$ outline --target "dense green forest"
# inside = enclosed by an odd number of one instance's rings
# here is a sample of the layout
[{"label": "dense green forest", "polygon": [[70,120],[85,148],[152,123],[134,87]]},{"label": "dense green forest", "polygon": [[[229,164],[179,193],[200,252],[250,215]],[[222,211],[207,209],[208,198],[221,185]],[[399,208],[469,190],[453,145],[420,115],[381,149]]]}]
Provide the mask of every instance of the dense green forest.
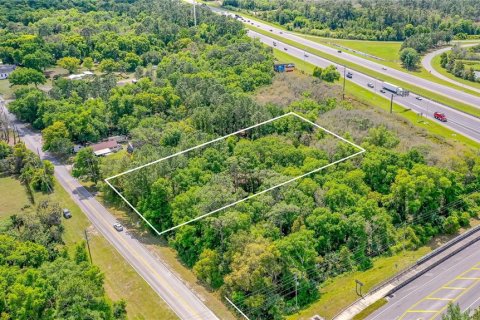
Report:
[{"label": "dense green forest", "polygon": [[475,23],[480,14],[480,3],[475,0],[442,0],[438,1],[404,0],[387,1],[375,0],[348,0],[342,1],[324,0],[318,1],[276,0],[272,1],[260,0],[223,0],[223,5],[227,7],[244,9],[255,13],[265,20],[278,23],[290,29],[327,37],[367,40],[401,40],[418,35],[429,34],[440,31],[450,34],[460,39],[472,35],[480,34],[480,27]]},{"label": "dense green forest", "polygon": [[[313,121],[337,115],[329,124],[341,135],[365,148],[366,154],[240,204],[225,211],[173,231],[166,238],[182,260],[208,286],[230,297],[254,318],[278,319],[316,300],[319,295],[318,287],[334,275],[371,268],[374,257],[417,248],[439,234],[456,232],[478,214],[480,207],[480,159],[478,151],[466,151],[450,161],[435,161],[428,146],[407,147],[390,127],[376,124],[365,116],[347,117],[355,112],[352,105],[334,94],[336,87],[316,79],[314,90],[301,90],[300,98],[285,104],[259,104],[252,94],[273,81],[273,56],[270,49],[247,37],[241,23],[199,7],[196,28],[190,6],[176,1],[132,1],[38,2],[21,10],[7,11],[15,1],[1,3],[5,13],[0,38],[0,56],[3,61],[42,73],[57,64],[94,69],[95,75],[89,79],[71,81],[61,77],[52,80],[51,87],[44,91],[32,86],[18,86],[9,108],[21,119],[43,131],[45,149],[62,155],[70,153],[72,143],[95,142],[112,134],[128,134],[135,149],[131,155],[125,152],[99,160],[87,148],[75,157],[75,175],[95,181],[277,116],[293,111]],[[157,228],[166,228],[198,216],[212,208],[252,194],[270,186],[349,155],[356,151],[350,145],[320,133],[304,123],[286,119],[249,134],[233,137],[204,150],[134,174],[134,178],[115,181],[117,187]],[[98,186],[108,201],[125,207],[122,200],[101,181]],[[138,82],[118,86],[115,72],[134,72]],[[441,18],[442,9],[435,9],[448,30],[457,22]],[[57,263],[76,263],[63,255]],[[349,119],[344,127],[335,127],[345,119]],[[422,16],[413,13],[412,20]]]},{"label": "dense green forest", "polygon": [[480,82],[480,76],[476,78],[475,71],[480,71],[480,45],[472,46],[474,47],[463,48],[457,45],[453,46],[451,51],[442,53],[440,63],[442,68],[444,68],[449,72],[458,77],[471,81],[476,82],[474,81]]}]

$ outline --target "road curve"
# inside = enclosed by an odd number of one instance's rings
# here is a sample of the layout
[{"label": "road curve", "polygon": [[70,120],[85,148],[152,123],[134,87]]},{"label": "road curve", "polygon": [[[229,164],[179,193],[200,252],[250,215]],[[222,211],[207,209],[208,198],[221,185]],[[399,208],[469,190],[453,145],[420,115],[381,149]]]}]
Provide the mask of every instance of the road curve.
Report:
[{"label": "road curve", "polygon": [[[406,97],[394,95],[394,102],[417,113],[420,121],[422,116],[437,122],[433,117],[433,113],[438,111],[443,113],[448,117],[448,122],[438,122],[438,123],[475,141],[480,142],[480,119],[425,98],[411,94]],[[269,46],[282,50],[286,53],[311,64],[325,68],[330,65],[334,64],[342,75],[344,71],[344,67],[321,57],[309,53],[306,55],[304,50],[287,44],[264,35],[253,31],[249,31],[248,35],[259,40]],[[350,71],[353,75],[352,78],[347,80],[357,84],[372,92],[381,96],[386,99],[391,99],[391,93],[387,92],[381,92],[382,86],[382,82],[374,78],[356,71],[346,68],[345,73]],[[368,87],[368,84],[373,85],[373,88]]]},{"label": "road curve", "polygon": [[[451,47],[452,46],[433,51],[424,56],[422,60],[422,66],[427,70],[433,75],[441,79],[470,90],[475,91],[480,93],[480,89],[454,80],[440,73],[433,67],[432,62],[433,58],[438,55],[443,54],[441,53],[449,51],[453,48]],[[468,47],[473,46],[479,44],[477,43],[473,44],[462,45],[462,47]]]},{"label": "road curve", "polygon": [[[439,84],[405,72],[391,68],[387,68],[383,65],[373,61],[345,52],[339,53],[337,49],[306,39],[296,34],[265,23],[261,20],[243,17],[245,24],[249,24],[266,32],[268,32],[296,42],[303,46],[307,49],[312,48],[334,56],[340,59],[347,60],[358,65],[379,73],[392,77],[415,86],[438,94],[474,107],[480,109],[480,96],[473,95],[450,87],[445,85]],[[209,7],[214,12],[230,15],[236,14],[242,17],[242,13],[231,12],[223,8]],[[193,0],[184,0],[191,4]]]},{"label": "road curve", "polygon": [[[25,124],[15,121],[14,116],[10,114],[10,121],[14,122],[20,133],[21,138],[29,149],[39,154],[41,158],[51,160],[55,166],[55,176],[59,182],[79,206],[95,227],[116,249],[137,272],[170,307],[181,320],[220,320],[217,316],[190,290],[184,282],[175,275],[156,257],[126,230],[118,232],[112,227],[116,219],[101,203],[72,176],[66,166],[57,162],[47,154],[42,153],[42,139],[40,134],[29,129]],[[3,105],[3,101],[0,96],[0,106],[8,114],[7,108]]]}]

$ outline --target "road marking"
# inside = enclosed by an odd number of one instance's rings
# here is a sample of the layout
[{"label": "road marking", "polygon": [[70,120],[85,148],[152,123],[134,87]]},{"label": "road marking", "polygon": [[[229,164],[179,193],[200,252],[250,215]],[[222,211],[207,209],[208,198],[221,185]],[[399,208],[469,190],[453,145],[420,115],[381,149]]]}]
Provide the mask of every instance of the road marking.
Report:
[{"label": "road marking", "polygon": [[[111,233],[112,236],[124,244],[128,251],[141,262],[151,271],[153,276],[159,280],[162,285],[166,286],[169,291],[178,299],[180,303],[185,309],[189,310],[192,315],[200,317],[199,313],[191,308],[191,307],[184,299],[175,289],[171,287],[169,283],[164,281],[160,274],[141,256],[129,245],[123,237],[116,233]],[[88,207],[108,226],[111,225],[103,216],[93,205],[89,203],[88,198],[83,194],[81,194],[82,198],[78,198],[84,205]],[[75,184],[65,179],[64,181],[69,187],[72,191],[79,188]],[[80,190],[84,190],[88,192],[80,183]]]},{"label": "road marking", "polygon": [[[424,310],[410,309],[417,306],[421,303],[429,300],[446,301],[452,302],[456,301],[476,285],[480,282],[480,278],[472,277],[465,277],[465,275],[475,269],[478,265],[478,264],[473,267],[463,272],[459,275],[453,279],[449,281],[444,285],[430,293],[429,295],[416,302],[412,307],[403,313],[399,319],[403,319],[408,313],[423,312],[427,312],[431,310]],[[445,289],[450,290],[457,290],[461,292],[453,298],[441,298],[433,297],[431,296],[440,291]],[[448,286],[458,280],[475,280],[472,284],[466,287],[460,287]],[[436,310],[434,315],[428,319],[432,320],[448,308],[448,303],[439,310]]]},{"label": "road marking", "polygon": [[427,310],[415,309],[413,310],[409,310],[408,313],[435,313],[439,311],[440,310]]}]

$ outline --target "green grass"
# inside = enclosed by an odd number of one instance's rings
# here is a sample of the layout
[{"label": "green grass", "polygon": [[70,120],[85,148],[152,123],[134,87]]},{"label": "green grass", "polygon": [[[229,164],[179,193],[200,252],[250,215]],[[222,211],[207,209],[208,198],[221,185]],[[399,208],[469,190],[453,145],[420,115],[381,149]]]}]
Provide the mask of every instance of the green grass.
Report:
[{"label": "green grass", "polygon": [[[446,138],[448,141],[460,143],[475,148],[480,148],[480,143],[476,142],[449,129],[433,121],[423,118],[419,118],[416,112],[408,110],[394,102],[393,109],[394,113],[406,119],[413,124],[418,127],[424,128],[428,133]],[[346,89],[347,97],[357,101],[368,106],[376,106],[388,111],[390,110],[390,104],[389,100],[370,91],[352,82],[347,81]],[[281,62],[290,62],[295,63],[297,69],[312,75],[314,66],[310,63],[294,57],[278,49],[274,49],[274,54],[277,60]]]},{"label": "green grass", "polygon": [[352,320],[362,320],[364,319],[375,311],[382,307],[384,305],[388,302],[385,298],[383,298],[376,301],[376,302],[369,306],[365,309],[359,313],[355,316],[354,316]]},{"label": "green grass", "polygon": [[331,319],[335,315],[357,299],[358,297],[355,291],[355,279],[360,281],[365,284],[362,289],[363,294],[367,292],[376,285],[386,279],[394,275],[403,269],[413,264],[416,260],[430,251],[430,247],[423,247],[415,251],[406,251],[390,257],[380,257],[374,260],[374,267],[366,271],[356,271],[333,278],[327,281],[320,289],[320,299],[307,308],[286,318],[289,320],[306,320],[316,314],[327,319]]},{"label": "green grass", "polygon": [[[106,239],[102,236],[91,226],[90,222],[66,191],[56,182],[54,188],[54,193],[49,195],[35,192],[34,197],[36,203],[42,200],[49,199],[60,203],[61,207],[70,209],[72,213],[72,219],[62,220],[65,228],[64,240],[70,251],[78,241],[84,240],[84,233],[86,229],[90,241],[93,263],[98,266],[105,276],[105,289],[110,299],[115,300],[124,299],[127,303],[128,319],[177,319],[177,317],[163,301],[123,258],[109,243]],[[13,177],[0,178],[0,220],[14,213],[21,214],[20,208],[24,205],[30,203],[23,185]]]},{"label": "green grass", "polygon": [[443,68],[441,67],[440,62],[441,58],[439,54],[432,59],[432,66],[436,71],[449,78],[457,82],[473,87],[478,88],[480,89],[480,83],[478,82],[474,82],[463,79],[462,78],[456,77],[452,74],[448,72]]},{"label": "green grass", "polygon": [[305,51],[316,55],[337,63],[345,65],[349,68],[372,76],[381,81],[387,81],[402,86],[403,88],[420,95],[437,101],[451,107],[478,117],[480,117],[480,109],[470,105],[462,103],[452,99],[409,84],[386,75],[379,73],[337,57],[312,48],[303,46],[297,42],[282,37],[282,36],[271,33],[250,25],[248,25],[248,28],[277,40],[299,48],[305,48]]},{"label": "green grass", "polygon": [[23,207],[31,204],[25,188],[18,180],[13,177],[0,177],[0,219],[4,219],[7,218],[13,214],[17,214],[21,212]]}]

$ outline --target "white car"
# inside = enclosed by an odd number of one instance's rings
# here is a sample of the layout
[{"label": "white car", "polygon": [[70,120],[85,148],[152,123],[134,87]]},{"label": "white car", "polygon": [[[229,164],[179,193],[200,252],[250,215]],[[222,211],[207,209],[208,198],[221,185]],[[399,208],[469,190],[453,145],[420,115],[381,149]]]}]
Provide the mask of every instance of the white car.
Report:
[{"label": "white car", "polygon": [[113,225],[114,229],[115,229],[119,232],[123,231],[123,227],[120,223],[116,223]]}]

